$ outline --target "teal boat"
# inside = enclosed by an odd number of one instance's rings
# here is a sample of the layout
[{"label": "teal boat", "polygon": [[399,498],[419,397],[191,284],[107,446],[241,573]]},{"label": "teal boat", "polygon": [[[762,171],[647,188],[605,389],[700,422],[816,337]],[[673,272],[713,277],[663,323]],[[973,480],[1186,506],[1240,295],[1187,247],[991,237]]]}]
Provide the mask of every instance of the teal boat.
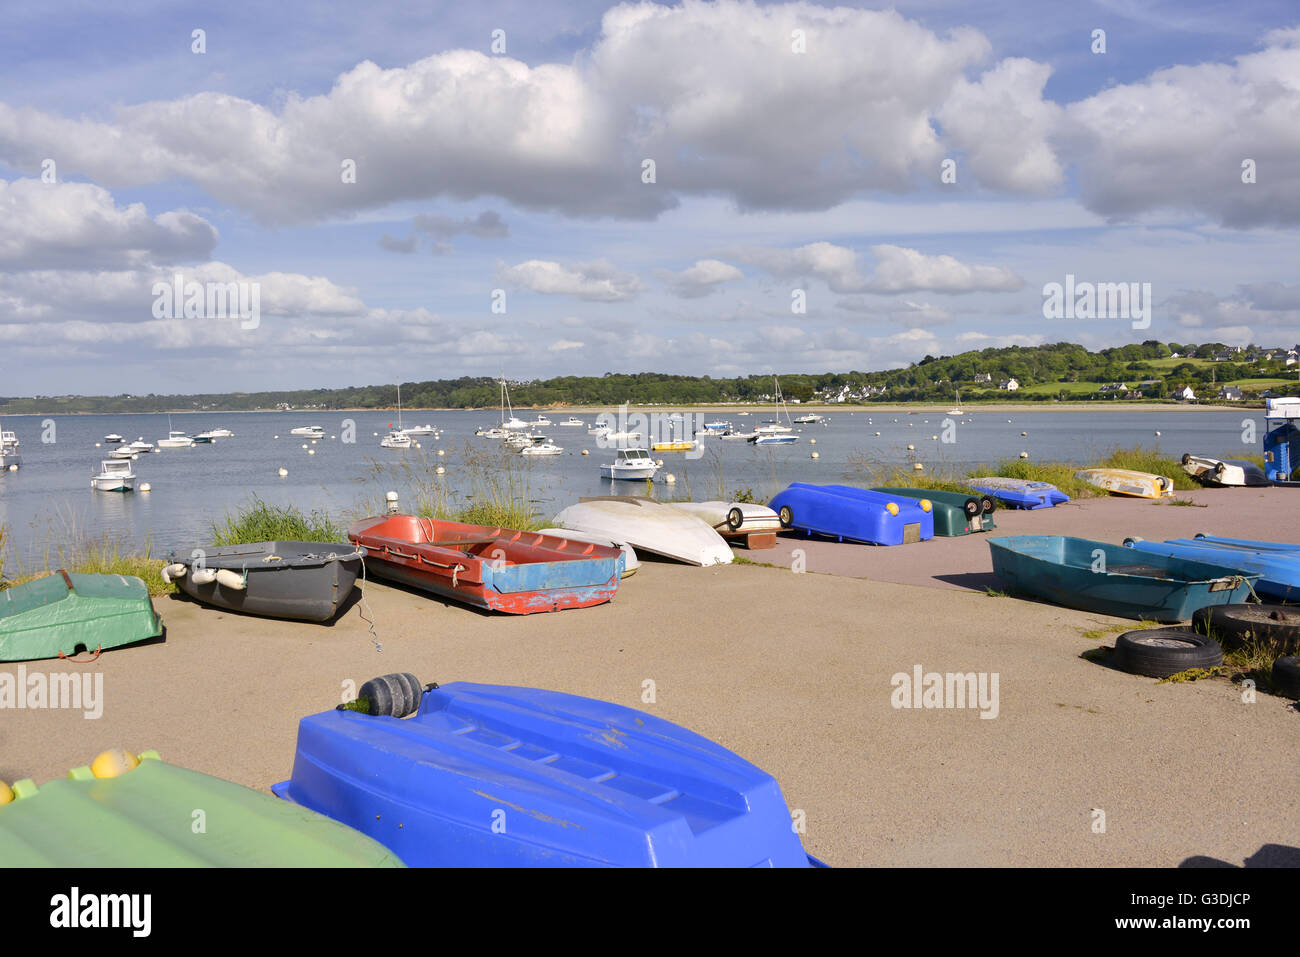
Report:
[{"label": "teal boat", "polygon": [[121,646],[162,635],[162,622],[154,609],[145,583],[137,577],[97,574],[73,574],[60,570],[54,574],[0,591],[0,661],[18,661],[71,656],[81,651],[92,652]]},{"label": "teal boat", "polygon": [[116,750],[102,754],[89,766],[72,769],[66,778],[38,786],[30,778],[16,782],[11,789],[0,781],[0,859],[8,867],[404,867],[397,857],[370,837],[317,813],[234,783],[163,762],[156,752],[146,751],[138,757]]},{"label": "teal boat", "polygon": [[1013,592],[1067,607],[1132,619],[1176,622],[1188,620],[1201,607],[1244,602],[1260,575],[1168,555],[1136,553],[1125,546],[1065,536],[1017,536],[989,538],[994,572]]},{"label": "teal boat", "polygon": [[991,512],[985,514],[980,496],[948,491],[905,487],[876,487],[873,491],[931,502],[934,516],[934,535],[945,537],[952,537],[990,530],[996,527]]}]

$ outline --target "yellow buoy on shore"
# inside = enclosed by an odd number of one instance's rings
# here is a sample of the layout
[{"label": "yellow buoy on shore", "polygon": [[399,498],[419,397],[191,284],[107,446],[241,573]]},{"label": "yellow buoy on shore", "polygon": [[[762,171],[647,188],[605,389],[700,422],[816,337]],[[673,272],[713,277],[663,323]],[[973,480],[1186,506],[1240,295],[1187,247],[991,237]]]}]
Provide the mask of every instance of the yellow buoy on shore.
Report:
[{"label": "yellow buoy on shore", "polygon": [[96,757],[90,766],[91,773],[97,778],[113,778],[129,772],[138,766],[139,760],[134,754],[122,748],[115,748],[104,751]]}]

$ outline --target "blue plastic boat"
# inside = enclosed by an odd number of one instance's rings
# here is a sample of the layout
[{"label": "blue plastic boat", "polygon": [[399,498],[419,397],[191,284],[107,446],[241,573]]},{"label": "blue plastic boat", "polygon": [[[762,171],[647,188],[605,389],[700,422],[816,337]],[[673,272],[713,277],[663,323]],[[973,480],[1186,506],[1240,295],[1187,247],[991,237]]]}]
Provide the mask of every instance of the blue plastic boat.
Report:
[{"label": "blue plastic boat", "polygon": [[776,780],[724,748],[677,725],[627,707],[551,691],[457,682],[424,693],[415,716],[403,719],[335,709],[301,719],[292,777],[272,788],[276,795],[327,815],[375,838],[410,866],[797,866],[816,864],[804,852]]},{"label": "blue plastic boat", "polygon": [[1247,540],[1213,536],[1198,533],[1190,540],[1177,540],[1181,541],[1191,541],[1221,547],[1242,548],[1255,551],[1270,551],[1300,554],[1300,544]]},{"label": "blue plastic boat", "polygon": [[933,513],[914,499],[845,486],[793,483],[770,501],[769,507],[776,511],[783,527],[833,537],[841,541],[848,540],[881,545],[895,545],[929,540],[934,534]]},{"label": "blue plastic boat", "polygon": [[1069,497],[1054,485],[1050,483],[995,476],[968,479],[967,486],[993,498],[1004,506],[1030,510],[1051,507],[1069,502]]},{"label": "blue plastic boat", "polygon": [[1258,595],[1287,601],[1300,600],[1300,552],[1253,550],[1241,547],[1216,545],[1195,539],[1168,540],[1162,543],[1126,537],[1124,544],[1137,551],[1149,554],[1168,555],[1232,568],[1242,572],[1260,575],[1254,587]]},{"label": "blue plastic boat", "polygon": [[1188,620],[1201,607],[1244,602],[1260,576],[1256,573],[1244,573],[1230,567],[1168,555],[1136,553],[1132,548],[1084,539],[1060,536],[992,537],[989,541],[994,573],[1015,592],[1068,607],[1128,618],[1173,622]]}]

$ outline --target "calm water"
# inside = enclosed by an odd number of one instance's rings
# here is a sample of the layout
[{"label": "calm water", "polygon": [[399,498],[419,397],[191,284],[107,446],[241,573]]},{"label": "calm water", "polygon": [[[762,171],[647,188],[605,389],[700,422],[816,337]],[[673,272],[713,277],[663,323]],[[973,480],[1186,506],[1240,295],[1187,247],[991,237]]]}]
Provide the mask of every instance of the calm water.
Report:
[{"label": "calm water", "polygon": [[[199,545],[212,522],[256,494],[272,504],[326,509],[337,517],[373,513],[385,490],[407,491],[395,464],[406,461],[421,469],[443,464],[450,489],[471,492],[465,461],[467,449],[498,449],[498,441],[473,436],[476,427],[496,424],[497,412],[416,412],[404,413],[404,425],[432,423],[442,434],[418,438],[423,450],[385,450],[378,445],[393,412],[314,413],[237,413],[172,415],[173,428],[193,434],[222,426],[236,436],[193,448],[141,455],[133,464],[138,483],[150,483],[152,491],[123,494],[92,491],[89,480],[111,447],[94,447],[110,432],[155,443],[169,432],[167,415],[7,416],[2,425],[19,436],[24,463],[19,471],[0,474],[0,521],[9,526],[11,553],[27,560],[76,535],[111,533],[133,543],[151,542],[156,550]],[[1262,412],[1239,410],[1148,412],[975,412],[957,421],[953,443],[932,440],[944,430],[942,414],[854,410],[831,412],[826,425],[801,426],[799,443],[764,447],[705,438],[705,457],[689,460],[681,453],[654,453],[666,463],[655,485],[662,494],[664,473],[676,475],[674,494],[704,499],[747,487],[764,499],[791,481],[836,482],[863,477],[850,460],[862,458],[883,465],[905,463],[914,455],[931,470],[991,463],[1027,451],[1032,459],[1088,463],[1115,446],[1145,445],[1175,456],[1187,451],[1216,455],[1260,454],[1261,441],[1243,445],[1243,419],[1253,420],[1257,438],[1264,434]],[[644,483],[603,481],[597,467],[614,456],[583,429],[556,426],[543,430],[566,451],[560,456],[522,459],[539,513],[547,517],[581,496],[644,493]],[[746,417],[733,410],[707,419],[727,419],[746,432],[772,415],[752,409]],[[320,424],[328,437],[317,442],[288,434],[291,428]],[[346,419],[355,421],[355,443],[341,441]],[[384,476],[373,475],[376,463],[393,470]],[[583,412],[577,416],[592,426],[597,415]]]}]

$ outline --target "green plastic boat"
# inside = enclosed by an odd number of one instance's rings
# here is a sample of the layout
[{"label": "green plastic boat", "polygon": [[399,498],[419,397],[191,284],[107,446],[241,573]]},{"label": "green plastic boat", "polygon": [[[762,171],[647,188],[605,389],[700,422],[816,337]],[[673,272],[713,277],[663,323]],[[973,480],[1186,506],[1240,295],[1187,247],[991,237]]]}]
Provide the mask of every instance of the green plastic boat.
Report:
[{"label": "green plastic boat", "polygon": [[[0,805],[0,860],[8,867],[184,867],[219,866],[258,867],[404,867],[397,857],[370,837],[313,811],[221,779],[163,762],[155,751],[141,753],[138,766],[111,777],[96,777],[89,766],[73,769],[66,778],[37,787],[30,779],[15,783],[9,803]],[[0,801],[10,794],[0,783]]]},{"label": "green plastic boat", "polygon": [[135,577],[95,574],[71,574],[61,570],[54,574],[0,591],[0,661],[35,660],[117,647],[162,635],[162,621],[154,610],[145,582]]},{"label": "green plastic boat", "polygon": [[978,494],[966,494],[949,491],[904,487],[877,487],[874,491],[917,499],[928,499],[932,504],[934,520],[934,532],[936,536],[952,537],[990,530],[996,528],[991,513],[983,514],[981,499]]}]

